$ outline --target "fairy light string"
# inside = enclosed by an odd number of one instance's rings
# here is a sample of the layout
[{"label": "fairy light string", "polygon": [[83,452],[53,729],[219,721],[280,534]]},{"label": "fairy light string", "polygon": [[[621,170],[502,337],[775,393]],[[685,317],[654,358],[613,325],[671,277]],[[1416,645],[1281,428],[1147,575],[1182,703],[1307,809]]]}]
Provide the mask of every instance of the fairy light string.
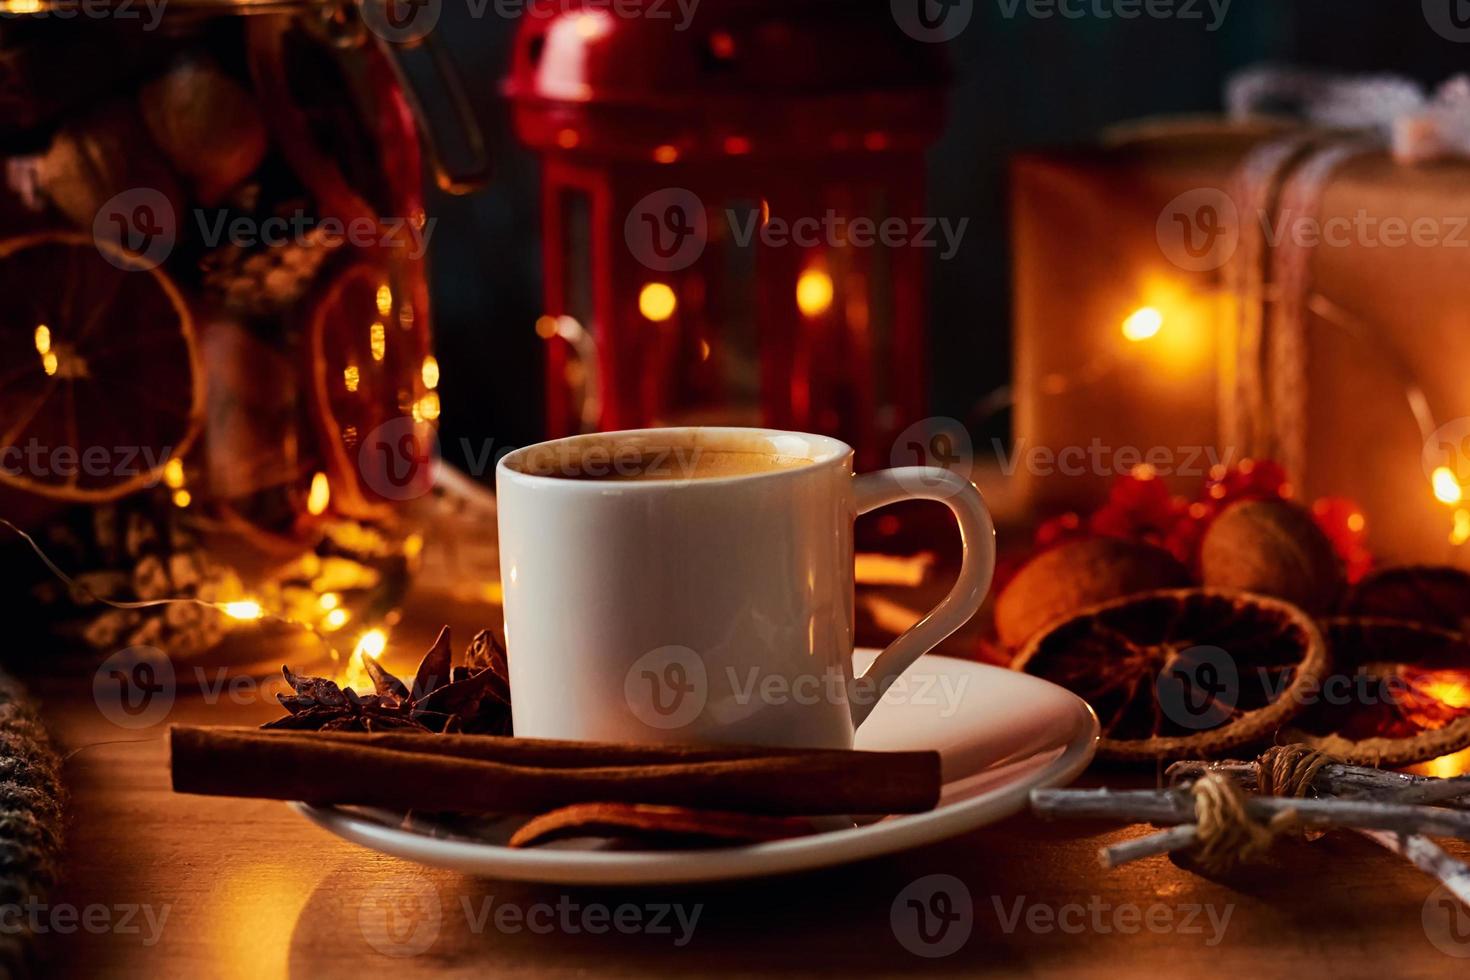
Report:
[{"label": "fairy light string", "polygon": [[[114,609],[129,611],[153,609],[171,606],[194,606],[212,610],[237,621],[270,622],[305,631],[317,639],[335,662],[343,663],[343,656],[328,634],[319,629],[314,623],[267,610],[258,600],[249,599],[225,601],[214,601],[191,597],[168,597],[144,600],[116,600],[102,597],[59,567],[32,535],[5,518],[0,518],[0,523],[21,538],[54,577],[76,593],[80,593],[95,602]],[[381,630],[368,630],[356,646],[372,655],[382,652],[386,637]]]},{"label": "fairy light string", "polygon": [[[1378,339],[1382,335],[1368,322],[1320,292],[1312,292],[1303,305],[1322,322],[1349,339],[1373,350],[1376,361],[1391,371],[1402,388],[1404,400],[1424,441],[1428,441],[1439,426],[1427,395],[1404,358]],[[1434,498],[1451,509],[1449,543],[1457,548],[1470,542],[1470,496],[1455,470],[1447,466],[1438,468],[1430,478],[1430,491]],[[1042,396],[1061,397],[1098,383],[1124,367],[1128,360],[1117,352],[1094,356],[1087,364],[1072,373],[1055,372],[1043,378],[1040,388]],[[1150,343],[1169,331],[1170,318],[1167,310],[1144,304],[1124,317],[1119,324],[1120,335],[1131,346]],[[978,426],[1015,404],[1015,390],[1008,385],[996,389],[976,403],[969,418]],[[1265,303],[1275,302],[1279,288],[1267,287],[1264,297]]]}]

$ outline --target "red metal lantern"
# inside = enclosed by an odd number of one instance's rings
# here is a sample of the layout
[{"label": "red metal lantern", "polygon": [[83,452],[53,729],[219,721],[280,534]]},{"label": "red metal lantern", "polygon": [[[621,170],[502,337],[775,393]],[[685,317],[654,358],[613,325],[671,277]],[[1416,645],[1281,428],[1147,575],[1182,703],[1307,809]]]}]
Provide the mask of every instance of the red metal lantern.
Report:
[{"label": "red metal lantern", "polygon": [[545,315],[537,328],[549,342],[547,420],[550,434],[692,422],[767,425],[840,435],[857,447],[863,462],[881,462],[892,434],[925,414],[925,251],[880,233],[885,220],[911,226],[924,212],[923,152],[941,127],[946,74],[939,49],[906,37],[882,5],[820,0],[704,0],[683,26],[672,4],[667,18],[621,16],[606,3],[569,4],[547,17],[528,7],[518,37],[508,86],[518,137],[542,154]]}]

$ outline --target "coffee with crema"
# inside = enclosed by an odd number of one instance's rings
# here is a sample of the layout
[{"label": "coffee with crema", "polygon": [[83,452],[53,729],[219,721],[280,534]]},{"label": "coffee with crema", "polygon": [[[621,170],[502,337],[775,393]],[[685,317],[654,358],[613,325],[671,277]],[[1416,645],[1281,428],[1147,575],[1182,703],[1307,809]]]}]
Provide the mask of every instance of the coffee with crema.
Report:
[{"label": "coffee with crema", "polygon": [[639,445],[613,445],[567,446],[563,444],[555,449],[531,454],[519,468],[531,475],[583,481],[627,482],[680,481],[727,478],[798,468],[812,464],[808,458],[774,453],[768,449],[688,446],[654,447]]}]

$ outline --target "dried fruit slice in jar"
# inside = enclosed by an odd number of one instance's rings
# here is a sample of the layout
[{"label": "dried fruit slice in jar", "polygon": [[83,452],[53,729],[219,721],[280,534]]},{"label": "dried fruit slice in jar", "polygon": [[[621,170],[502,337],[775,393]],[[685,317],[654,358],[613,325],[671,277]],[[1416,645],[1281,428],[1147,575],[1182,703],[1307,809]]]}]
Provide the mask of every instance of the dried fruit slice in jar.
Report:
[{"label": "dried fruit slice in jar", "polygon": [[1371,573],[1353,587],[1344,603],[1343,614],[1353,617],[1397,620],[1459,632],[1466,632],[1470,622],[1470,574],[1456,567],[1415,565],[1384,568]]},{"label": "dried fruit slice in jar", "polygon": [[170,459],[184,455],[200,433],[204,412],[203,378],[193,318],[178,289],[164,272],[147,261],[90,236],[67,232],[30,235],[0,242],[0,364],[0,483],[49,498],[94,503],[112,500],[159,482]]},{"label": "dried fruit slice in jar", "polygon": [[1237,747],[1267,739],[1300,709],[1309,693],[1317,690],[1328,665],[1326,645],[1312,619],[1294,605],[1263,596],[1198,589],[1156,591],[1085,609],[1033,638],[1017,656],[1016,669],[1053,681],[1085,699],[1098,714],[1103,731],[1098,756],[1111,759],[1142,760],[1211,757]]},{"label": "dried fruit slice in jar", "polygon": [[1335,618],[1322,623],[1336,672],[1306,712],[1293,721],[1294,737],[1351,763],[1378,766],[1401,766],[1436,758],[1470,747],[1470,641],[1460,633],[1398,621],[1367,618]]},{"label": "dried fruit slice in jar", "polygon": [[436,449],[435,426],[439,413],[437,364],[428,353],[426,331],[414,328],[418,321],[412,296],[401,296],[403,276],[395,277],[389,267],[366,260],[340,270],[310,307],[307,349],[312,411],[334,512],[361,519],[383,516],[384,502],[408,500],[424,494],[432,484]]}]

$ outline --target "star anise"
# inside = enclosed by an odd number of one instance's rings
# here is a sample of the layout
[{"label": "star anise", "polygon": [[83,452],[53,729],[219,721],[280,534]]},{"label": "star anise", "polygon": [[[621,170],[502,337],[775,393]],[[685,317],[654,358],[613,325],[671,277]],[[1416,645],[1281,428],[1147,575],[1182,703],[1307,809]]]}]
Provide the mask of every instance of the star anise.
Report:
[{"label": "star anise", "polygon": [[371,694],[359,694],[328,679],[298,675],[285,666],[283,672],[294,693],[277,697],[290,714],[261,727],[268,729],[377,732],[399,730],[504,735],[511,731],[508,665],[505,650],[489,630],[480,631],[466,652],[466,666],[452,666],[450,630],[446,625],[422,661],[411,683],[405,683],[365,653],[361,658],[376,690]]}]

